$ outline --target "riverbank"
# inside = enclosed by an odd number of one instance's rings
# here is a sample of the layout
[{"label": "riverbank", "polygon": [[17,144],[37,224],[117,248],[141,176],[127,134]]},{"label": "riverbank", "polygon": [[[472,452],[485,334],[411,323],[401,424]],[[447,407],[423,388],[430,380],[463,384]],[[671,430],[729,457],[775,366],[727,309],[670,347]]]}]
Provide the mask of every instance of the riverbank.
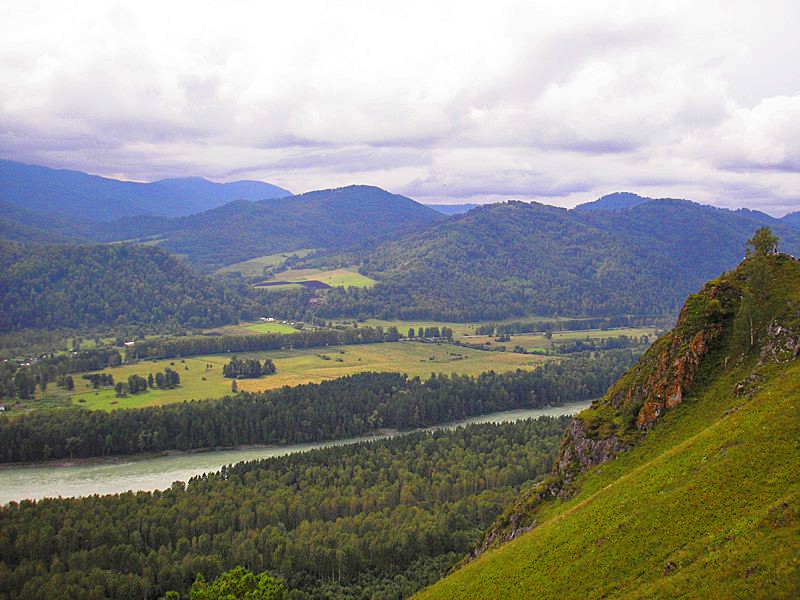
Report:
[{"label": "riverbank", "polygon": [[[380,433],[339,440],[282,446],[249,446],[230,449],[188,451],[172,451],[157,455],[54,461],[33,465],[6,464],[0,471],[0,504],[27,499],[40,499],[50,497],[68,497],[167,489],[176,481],[187,481],[193,477],[218,470],[224,466],[244,461],[257,460],[321,448],[370,441],[421,430],[403,431],[385,430]],[[513,421],[544,416],[559,416],[573,414],[589,406],[591,400],[561,406],[496,412],[431,427],[426,430],[456,427],[476,423]]]}]

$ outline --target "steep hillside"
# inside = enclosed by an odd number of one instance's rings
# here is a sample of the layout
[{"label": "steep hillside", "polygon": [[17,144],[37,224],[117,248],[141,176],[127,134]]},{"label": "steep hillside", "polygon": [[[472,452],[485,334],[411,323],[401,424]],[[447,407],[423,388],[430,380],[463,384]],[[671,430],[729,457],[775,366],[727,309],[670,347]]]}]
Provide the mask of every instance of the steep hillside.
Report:
[{"label": "steep hillside", "polygon": [[571,421],[550,477],[521,496],[496,523],[473,555],[477,558],[421,595],[426,598],[537,597],[796,597],[800,591],[800,419],[800,286],[800,262],[783,255],[751,257],[736,270],[713,281],[688,299],[672,332],[661,338],[607,394]]},{"label": "steep hillside", "polygon": [[[374,314],[388,319],[400,316],[474,320],[538,314],[583,315],[676,312],[685,296],[719,273],[739,263],[745,243],[768,215],[758,217],[677,200],[656,200],[621,211],[570,211],[544,205],[512,202],[478,208],[459,218],[451,219],[430,230],[384,245],[362,258],[366,274],[382,282],[370,290],[331,295],[322,311],[331,316],[339,314]],[[800,254],[800,234],[771,219],[771,225],[781,238],[784,251]]]},{"label": "steep hillside", "polygon": [[0,241],[0,332],[25,328],[52,329],[138,324],[150,327],[189,326],[214,326],[238,321],[240,316],[257,316],[257,304],[242,291],[223,286],[205,277],[196,274],[169,254],[156,248],[127,245],[24,245]]},{"label": "steep hillside", "polygon": [[86,221],[105,221],[127,216],[142,215],[180,216],[207,210],[237,199],[258,200],[289,196],[290,192],[268,183],[251,181],[240,181],[222,184],[199,178],[169,179],[148,183],[121,181],[87,174],[83,172],[55,169],[0,159],[0,200],[46,215],[55,214]]},{"label": "steep hillside", "polygon": [[194,264],[206,271],[261,255],[307,248],[344,249],[373,244],[426,228],[447,217],[407,198],[371,186],[350,186],[345,188],[317,191],[291,197],[261,202],[239,201],[199,214],[177,219],[130,219],[125,222],[110,224],[108,230],[118,239],[130,239],[144,235],[160,235],[164,237],[161,247],[186,256]]}]

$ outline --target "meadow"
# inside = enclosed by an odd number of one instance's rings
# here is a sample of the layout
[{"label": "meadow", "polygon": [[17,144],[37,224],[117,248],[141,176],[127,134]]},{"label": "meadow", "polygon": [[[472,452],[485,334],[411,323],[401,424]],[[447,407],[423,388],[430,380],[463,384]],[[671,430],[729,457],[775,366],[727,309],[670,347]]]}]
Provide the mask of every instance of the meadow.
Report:
[{"label": "meadow", "polygon": [[315,249],[303,249],[295,251],[280,253],[262,256],[226,266],[217,270],[214,274],[221,275],[229,273],[239,273],[246,278],[263,276],[264,270],[278,266],[284,263],[287,258],[294,257],[302,258],[310,254]]},{"label": "meadow", "polygon": [[[426,377],[433,373],[476,375],[489,370],[500,372],[518,369],[534,369],[548,359],[542,357],[504,352],[488,352],[458,347],[451,344],[438,344],[405,341],[393,343],[372,344],[237,354],[241,358],[272,359],[278,372],[258,379],[236,379],[239,391],[258,391],[321,381],[365,371],[387,371],[407,373],[412,376]],[[128,376],[136,374],[144,377],[168,368],[178,371],[182,383],[174,390],[149,389],[145,392],[118,398],[112,388],[95,390],[79,374],[74,376],[75,391],[70,394],[51,385],[44,400],[25,402],[28,408],[51,408],[61,405],[69,397],[74,405],[90,409],[107,410],[159,405],[193,399],[217,398],[230,393],[232,380],[222,376],[222,367],[229,362],[231,355],[225,354],[185,358],[138,362],[100,371],[113,375],[115,381],[127,381]]]},{"label": "meadow", "polygon": [[302,282],[319,281],[331,287],[370,287],[377,282],[373,279],[361,274],[354,268],[338,268],[333,270],[311,269],[302,269],[282,271],[269,281],[288,282],[284,285],[267,286],[262,289],[279,290],[302,287],[295,282]]}]

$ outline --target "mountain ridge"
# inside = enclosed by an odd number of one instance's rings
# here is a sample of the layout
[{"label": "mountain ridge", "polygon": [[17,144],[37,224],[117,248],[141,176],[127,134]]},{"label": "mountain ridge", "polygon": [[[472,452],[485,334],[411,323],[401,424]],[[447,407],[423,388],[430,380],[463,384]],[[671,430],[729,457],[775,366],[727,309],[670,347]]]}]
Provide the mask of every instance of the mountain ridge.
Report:
[{"label": "mountain ridge", "polygon": [[0,160],[0,200],[32,211],[57,214],[77,219],[96,221],[107,221],[127,216],[147,215],[164,216],[179,216],[206,210],[236,199],[266,199],[288,196],[290,192],[272,184],[245,180],[226,183],[217,183],[198,177],[165,179],[147,183],[118,180],[69,169],[55,169],[8,160]]}]

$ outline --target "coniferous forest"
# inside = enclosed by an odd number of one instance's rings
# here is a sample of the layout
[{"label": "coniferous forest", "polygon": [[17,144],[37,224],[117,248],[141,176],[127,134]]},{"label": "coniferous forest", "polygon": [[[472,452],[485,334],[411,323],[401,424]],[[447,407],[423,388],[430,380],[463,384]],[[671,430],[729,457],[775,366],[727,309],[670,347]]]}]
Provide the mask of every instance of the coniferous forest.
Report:
[{"label": "coniferous forest", "polygon": [[440,577],[461,558],[524,483],[547,474],[567,419],[544,418],[513,423],[477,425],[320,450],[261,461],[241,463],[160,492],[15,503],[3,509],[0,533],[0,588],[15,597],[48,600],[54,597],[158,598],[170,590],[186,593],[199,572],[209,581],[237,564],[258,572],[266,570],[283,578],[295,598],[394,598],[407,595]]}]

